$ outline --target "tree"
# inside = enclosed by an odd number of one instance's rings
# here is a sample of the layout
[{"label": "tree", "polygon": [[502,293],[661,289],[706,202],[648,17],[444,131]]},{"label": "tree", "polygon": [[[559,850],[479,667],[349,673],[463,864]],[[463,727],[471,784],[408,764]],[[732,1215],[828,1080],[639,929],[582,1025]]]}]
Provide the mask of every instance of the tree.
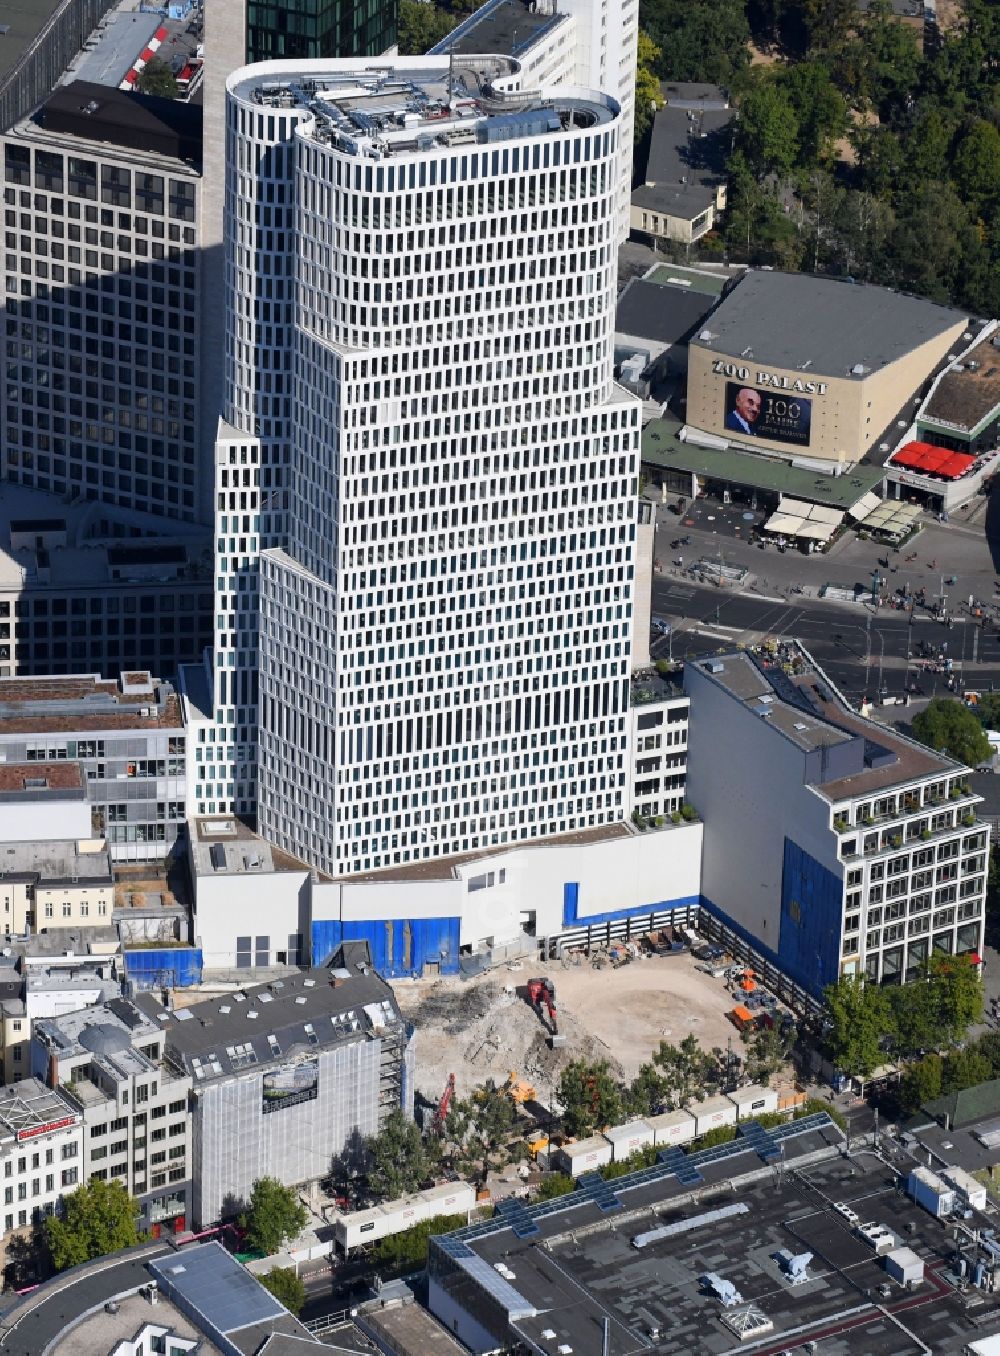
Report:
[{"label": "tree", "polygon": [[689,1033],[678,1047],[662,1040],[652,1057],[654,1066],[661,1071],[663,1082],[663,1099],[671,1111],[693,1098],[702,1099],[707,1085],[718,1082],[718,1067],[713,1057],[702,1050],[695,1036]]},{"label": "tree", "polygon": [[258,1276],[260,1283],[294,1315],[298,1315],[304,1306],[306,1299],[305,1285],[292,1268],[275,1268],[269,1272]]},{"label": "tree", "polygon": [[930,982],[936,990],[939,1030],[944,1040],[956,1045],[964,1039],[970,1026],[981,1021],[983,1013],[983,986],[977,967],[972,964],[968,955],[953,956],[936,951],[931,958],[929,966]]},{"label": "tree", "polygon": [[564,1122],[569,1133],[576,1136],[587,1136],[600,1127],[614,1124],[621,1119],[622,1103],[619,1087],[611,1075],[607,1061],[589,1062],[577,1059],[566,1066],[560,1077],[558,1097],[564,1109]]},{"label": "tree", "polygon": [[950,1052],[943,1062],[942,1093],[946,1095],[977,1085],[990,1079],[992,1075],[991,1061],[974,1046],[966,1049]]},{"label": "tree", "polygon": [[757,178],[761,180],[773,173],[781,177],[789,173],[798,155],[798,120],[787,94],[775,81],[767,80],[748,92],[741,102],[735,141]]},{"label": "tree", "polygon": [[975,121],[958,143],[952,166],[953,177],[962,197],[973,204],[977,211],[987,212],[1000,200],[1000,132],[994,124],[980,119]]},{"label": "tree", "polygon": [[46,1242],[56,1271],[133,1246],[138,1240],[137,1224],[140,1208],[118,1179],[107,1181],[94,1178],[65,1197],[62,1216],[52,1216],[45,1221]]},{"label": "tree", "polygon": [[375,1244],[374,1253],[376,1264],[382,1268],[405,1268],[408,1272],[426,1265],[429,1239],[434,1236],[443,1235],[465,1226],[469,1222],[466,1214],[438,1216],[421,1222],[397,1234],[384,1237]]},{"label": "tree", "polygon": [[888,991],[894,1015],[895,1047],[898,1053],[906,1059],[923,1053],[928,1050],[934,1050],[941,1040],[939,1024],[939,994],[927,976]]},{"label": "tree", "polygon": [[819,61],[807,61],[795,64],[781,71],[778,80],[779,86],[787,98],[797,120],[798,158],[804,166],[811,167],[827,156],[833,142],[845,133],[847,117],[846,100],[833,83],[828,67]]},{"label": "tree", "polygon": [[245,1232],[245,1239],[248,1249],[268,1256],[277,1253],[287,1241],[295,1238],[304,1230],[309,1216],[293,1190],[272,1177],[263,1177],[254,1181],[248,1209],[240,1216],[239,1224]]},{"label": "tree", "polygon": [[750,56],[747,44],[749,36],[744,0],[645,0],[642,10],[642,24],[660,50],[657,73],[662,79],[676,81],[704,81],[729,86],[749,64]]},{"label": "tree", "polygon": [[539,1184],[537,1195],[537,1200],[547,1200],[571,1193],[575,1188],[575,1180],[567,1174],[559,1172],[554,1172],[546,1175]]},{"label": "tree", "polygon": [[455,18],[435,6],[422,0],[400,0],[398,30],[398,47],[401,55],[423,55],[444,38],[456,25]]},{"label": "tree", "polygon": [[140,93],[148,95],[174,99],[178,97],[179,89],[174,75],[166,63],[155,57],[147,62],[136,83]]},{"label": "tree", "polygon": [[908,1068],[901,1081],[900,1094],[904,1109],[911,1113],[915,1112],[928,1102],[940,1096],[942,1092],[942,1081],[944,1061],[935,1053],[931,1053]]},{"label": "tree", "polygon": [[766,1083],[775,1072],[788,1060],[795,1042],[795,1026],[787,1025],[783,1027],[775,1027],[758,1032],[749,1042],[745,1065],[745,1072],[750,1081],[756,1083]]},{"label": "tree", "polygon": [[378,1134],[367,1138],[364,1143],[362,1172],[368,1197],[375,1202],[396,1199],[404,1194],[420,1189],[432,1175],[437,1159],[436,1149],[423,1136],[415,1123],[406,1118],[401,1110],[397,1109],[390,1113]]},{"label": "tree", "polygon": [[649,129],[655,112],[663,103],[655,68],[660,58],[660,50],[647,33],[640,29],[637,40],[637,61],[634,103],[634,143],[641,142]]},{"label": "tree", "polygon": [[925,710],[913,718],[912,729],[915,738],[929,747],[946,753],[961,763],[974,767],[990,758],[991,752],[989,741],[974,713],[960,701],[935,697]]},{"label": "tree", "polygon": [[498,1087],[493,1080],[488,1080],[467,1098],[452,1101],[445,1124],[445,1135],[456,1147],[468,1166],[478,1166],[481,1180],[485,1182],[489,1172],[492,1157],[510,1140],[516,1121],[516,1105],[508,1086]]},{"label": "tree", "polygon": [[852,1075],[867,1077],[882,1061],[882,1038],[893,1031],[892,1012],[885,990],[856,978],[844,978],[824,990],[829,1026],[827,1038],[832,1060],[837,1067]]}]

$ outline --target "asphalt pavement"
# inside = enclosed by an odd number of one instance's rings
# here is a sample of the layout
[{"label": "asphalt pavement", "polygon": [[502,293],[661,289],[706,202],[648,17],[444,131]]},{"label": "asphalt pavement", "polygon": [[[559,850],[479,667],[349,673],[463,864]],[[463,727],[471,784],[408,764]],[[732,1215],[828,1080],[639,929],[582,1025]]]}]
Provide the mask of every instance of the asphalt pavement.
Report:
[{"label": "asphalt pavement", "polygon": [[[744,538],[764,515],[747,522],[748,506],[698,501],[679,516],[663,504],[658,505],[652,612],[674,624],[671,637],[657,637],[651,649],[655,659],[696,657],[781,636],[799,638],[849,699],[901,698],[915,683],[926,698],[949,692],[944,662],[936,674],[925,669],[925,659],[950,660],[955,683],[967,689],[1000,688],[1000,600],[992,555],[998,544],[987,535],[986,500],[977,500],[958,522],[929,525],[898,555],[848,534],[828,553],[806,556],[796,550],[759,549]],[[895,610],[887,605],[871,606],[870,591],[873,571],[885,580],[881,593],[925,589],[929,600],[943,596],[950,627],[925,609]],[[727,566],[743,566],[752,573],[746,589],[704,583],[689,572],[701,560],[721,561]],[[870,590],[864,602],[829,601],[818,595],[829,583],[851,590],[858,583]],[[987,625],[969,613],[969,598],[984,608]]]}]

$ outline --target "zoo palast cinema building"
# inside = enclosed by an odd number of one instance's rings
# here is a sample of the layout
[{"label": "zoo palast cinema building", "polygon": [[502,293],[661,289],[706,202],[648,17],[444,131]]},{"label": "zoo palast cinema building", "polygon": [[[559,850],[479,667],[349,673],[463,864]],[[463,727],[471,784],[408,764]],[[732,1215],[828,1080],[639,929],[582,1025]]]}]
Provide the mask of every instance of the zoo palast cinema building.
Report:
[{"label": "zoo palast cinema building", "polygon": [[973,338],[978,325],[953,309],[886,289],[805,274],[748,271],[689,341],[686,422],[686,438],[697,442],[701,433],[709,445],[781,454],[826,471],[849,467],[873,450],[879,460],[898,443],[903,429],[911,425],[921,395],[941,364]]}]

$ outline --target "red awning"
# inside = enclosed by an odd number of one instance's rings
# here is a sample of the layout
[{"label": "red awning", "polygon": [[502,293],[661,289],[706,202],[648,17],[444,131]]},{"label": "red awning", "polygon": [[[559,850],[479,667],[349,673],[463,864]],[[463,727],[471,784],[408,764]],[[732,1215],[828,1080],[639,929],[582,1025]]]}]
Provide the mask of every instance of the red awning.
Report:
[{"label": "red awning", "polygon": [[955,479],[965,473],[977,460],[974,456],[919,441],[910,441],[894,454],[892,460],[893,464],[945,479]]}]

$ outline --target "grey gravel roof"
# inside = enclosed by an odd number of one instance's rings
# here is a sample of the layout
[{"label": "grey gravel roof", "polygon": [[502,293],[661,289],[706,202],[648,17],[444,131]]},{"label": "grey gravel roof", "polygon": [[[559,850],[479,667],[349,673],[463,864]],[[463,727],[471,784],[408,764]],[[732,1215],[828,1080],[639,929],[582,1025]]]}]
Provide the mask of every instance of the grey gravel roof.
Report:
[{"label": "grey gravel roof", "polygon": [[631,279],[618,301],[615,320],[615,333],[656,340],[670,345],[682,342],[707,317],[716,303],[716,298],[682,288],[667,286],[642,279]]},{"label": "grey gravel roof", "polygon": [[711,340],[694,337],[690,343],[729,356],[739,356],[748,350],[747,361],[759,366],[806,370],[810,377],[847,377],[858,364],[865,369],[859,378],[881,369],[968,319],[959,311],[929,301],[879,287],[801,273],[750,271],[732,290],[710,319]]}]

